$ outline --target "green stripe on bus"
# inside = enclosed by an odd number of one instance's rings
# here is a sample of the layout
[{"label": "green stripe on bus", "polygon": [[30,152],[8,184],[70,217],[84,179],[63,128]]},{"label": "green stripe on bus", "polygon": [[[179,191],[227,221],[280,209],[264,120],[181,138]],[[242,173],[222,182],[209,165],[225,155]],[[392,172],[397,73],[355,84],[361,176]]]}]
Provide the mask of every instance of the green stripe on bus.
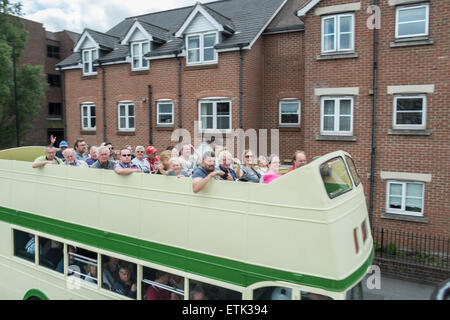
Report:
[{"label": "green stripe on bus", "polygon": [[350,288],[353,284],[365,274],[373,259],[373,250],[369,257],[359,269],[343,280],[335,280],[300,274],[259,266],[191,251],[120,235],[78,225],[40,216],[3,207],[0,207],[0,220],[13,224],[83,244],[172,268],[244,287],[263,281],[283,281],[296,284],[320,288],[331,291],[340,292]]}]

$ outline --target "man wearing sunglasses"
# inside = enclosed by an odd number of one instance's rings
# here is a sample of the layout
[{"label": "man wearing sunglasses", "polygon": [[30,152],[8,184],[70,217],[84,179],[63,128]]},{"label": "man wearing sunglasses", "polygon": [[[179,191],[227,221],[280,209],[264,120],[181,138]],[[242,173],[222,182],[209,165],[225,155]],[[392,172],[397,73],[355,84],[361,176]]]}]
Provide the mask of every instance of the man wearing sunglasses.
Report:
[{"label": "man wearing sunglasses", "polygon": [[120,150],[120,157],[119,161],[120,162],[115,165],[114,170],[117,174],[124,175],[128,175],[134,172],[142,172],[142,170],[137,166],[131,163],[131,152],[128,148],[124,148]]}]

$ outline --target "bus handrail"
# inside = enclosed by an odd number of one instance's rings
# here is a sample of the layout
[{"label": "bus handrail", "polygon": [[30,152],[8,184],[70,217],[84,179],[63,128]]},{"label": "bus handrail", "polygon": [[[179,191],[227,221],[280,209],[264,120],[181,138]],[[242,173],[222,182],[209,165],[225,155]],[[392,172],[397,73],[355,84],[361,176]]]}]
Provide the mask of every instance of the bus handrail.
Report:
[{"label": "bus handrail", "polygon": [[184,292],[183,290],[174,288],[170,286],[166,285],[153,281],[145,279],[143,279],[142,282],[143,282],[150,285],[162,288],[163,289],[180,295],[184,296]]}]

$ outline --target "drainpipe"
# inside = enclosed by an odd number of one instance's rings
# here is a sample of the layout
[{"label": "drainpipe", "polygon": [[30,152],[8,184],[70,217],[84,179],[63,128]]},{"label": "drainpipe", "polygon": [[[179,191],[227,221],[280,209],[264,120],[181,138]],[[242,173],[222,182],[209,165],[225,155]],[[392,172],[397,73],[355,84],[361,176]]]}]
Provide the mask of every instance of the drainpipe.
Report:
[{"label": "drainpipe", "polygon": [[104,142],[108,141],[107,138],[107,134],[106,115],[106,100],[105,83],[105,79],[106,71],[104,67],[99,60],[99,64],[98,68],[102,69],[102,99],[103,127],[103,140]]},{"label": "drainpipe", "polygon": [[[371,155],[370,182],[369,210],[369,217],[370,225],[373,227],[372,223],[373,219],[373,212],[374,190],[375,176],[375,172],[376,138],[376,114],[377,92],[377,81],[378,57],[377,53],[378,47],[378,30],[375,26],[373,36],[373,82],[372,113],[372,132]],[[374,6],[378,6],[378,0],[374,0]]]},{"label": "drainpipe", "polygon": [[61,92],[62,112],[63,128],[64,132],[62,141],[63,140],[67,140],[67,128],[66,109],[65,89],[65,81],[64,72],[61,67],[58,67],[59,73],[60,71],[61,81]]},{"label": "drainpipe", "polygon": [[243,44],[239,44],[239,128],[242,129],[243,127],[242,121],[243,115],[243,51],[242,49],[244,45]]},{"label": "drainpipe", "polygon": [[148,85],[148,97],[149,119],[148,117],[149,125],[149,144],[150,146],[153,145],[152,138],[153,125],[152,120],[152,86],[150,85]]},{"label": "drainpipe", "polygon": [[174,53],[177,59],[178,63],[178,127],[181,128],[182,128],[182,91],[181,72],[181,68],[182,66],[181,59],[178,55],[181,53],[181,49],[180,51],[174,51]]}]

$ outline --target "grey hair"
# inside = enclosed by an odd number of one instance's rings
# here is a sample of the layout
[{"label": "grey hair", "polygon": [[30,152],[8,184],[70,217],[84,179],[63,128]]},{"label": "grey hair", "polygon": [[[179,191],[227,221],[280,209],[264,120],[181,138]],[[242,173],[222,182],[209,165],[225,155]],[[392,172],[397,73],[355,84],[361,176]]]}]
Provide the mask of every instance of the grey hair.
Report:
[{"label": "grey hair", "polygon": [[90,150],[90,151],[94,150],[96,154],[97,158],[98,156],[98,154],[99,148],[95,146],[92,146]]},{"label": "grey hair", "polygon": [[97,153],[97,157],[102,150],[106,150],[108,154],[109,157],[110,153],[110,149],[106,146],[102,146],[98,148]]},{"label": "grey hair", "polygon": [[139,145],[140,146],[136,146],[135,151],[139,150],[143,150],[145,153],[145,148],[143,146]]},{"label": "grey hair", "polygon": [[73,148],[68,148],[66,149],[62,152],[64,157],[70,152],[74,153],[75,155],[75,152]]}]

